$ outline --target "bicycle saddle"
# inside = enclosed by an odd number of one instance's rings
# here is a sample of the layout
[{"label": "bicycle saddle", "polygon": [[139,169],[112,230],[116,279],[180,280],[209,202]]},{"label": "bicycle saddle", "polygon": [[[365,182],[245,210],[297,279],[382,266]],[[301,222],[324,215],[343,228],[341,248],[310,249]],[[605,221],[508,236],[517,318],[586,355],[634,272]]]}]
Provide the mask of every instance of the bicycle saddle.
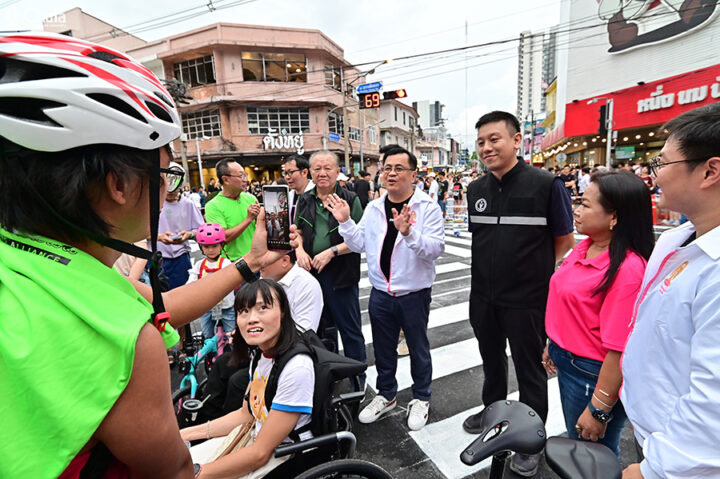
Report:
[{"label": "bicycle saddle", "polygon": [[468,465],[473,465],[489,457],[502,452],[513,451],[528,454],[535,454],[542,451],[546,438],[545,428],[542,420],[532,408],[520,402],[508,400],[502,400],[494,403],[484,409],[481,422],[482,428],[478,438],[474,441],[461,453],[460,458],[462,462]]},{"label": "bicycle saddle", "polygon": [[604,445],[592,442],[585,442],[559,437],[552,437],[547,440],[545,448],[546,459],[551,468],[563,479],[573,479],[577,478],[590,479],[620,479],[622,475],[621,467],[615,454]]}]

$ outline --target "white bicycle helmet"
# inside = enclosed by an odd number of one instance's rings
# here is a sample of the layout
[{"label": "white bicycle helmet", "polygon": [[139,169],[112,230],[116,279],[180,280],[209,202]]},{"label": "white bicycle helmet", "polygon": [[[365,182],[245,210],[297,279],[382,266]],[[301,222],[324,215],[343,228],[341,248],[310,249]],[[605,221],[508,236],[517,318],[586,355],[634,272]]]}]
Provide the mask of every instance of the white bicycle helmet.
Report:
[{"label": "white bicycle helmet", "polygon": [[28,149],[47,152],[56,152],[82,146],[97,144],[115,144],[147,150],[163,147],[181,135],[179,117],[173,100],[158,78],[148,69],[130,57],[107,47],[67,36],[49,33],[0,34],[0,135]]}]

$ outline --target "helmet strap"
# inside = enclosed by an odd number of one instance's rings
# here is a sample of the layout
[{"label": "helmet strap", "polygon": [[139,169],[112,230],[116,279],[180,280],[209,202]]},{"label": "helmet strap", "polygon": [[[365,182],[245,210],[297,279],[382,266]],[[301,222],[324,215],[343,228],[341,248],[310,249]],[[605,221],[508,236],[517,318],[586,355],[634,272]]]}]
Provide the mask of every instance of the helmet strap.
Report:
[{"label": "helmet strap", "polygon": [[160,282],[159,277],[159,272],[162,265],[162,256],[157,247],[158,228],[160,211],[160,150],[158,149],[156,158],[151,167],[149,183],[150,233],[150,242],[152,253],[149,259],[150,265],[150,270],[149,274],[153,297],[152,303],[154,311],[152,315],[153,323],[160,331],[164,331],[165,327],[165,323],[169,320],[169,316],[165,311]]}]

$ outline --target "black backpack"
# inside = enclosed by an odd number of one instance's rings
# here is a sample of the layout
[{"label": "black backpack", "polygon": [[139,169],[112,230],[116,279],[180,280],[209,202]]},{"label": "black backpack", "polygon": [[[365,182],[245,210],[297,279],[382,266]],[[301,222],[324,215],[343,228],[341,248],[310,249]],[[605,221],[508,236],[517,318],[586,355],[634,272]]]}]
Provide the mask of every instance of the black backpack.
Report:
[{"label": "black backpack", "polygon": [[[330,404],[334,396],[339,392],[356,391],[357,384],[351,380],[365,371],[368,366],[358,361],[327,350],[317,334],[311,330],[299,333],[301,337],[291,348],[281,355],[276,357],[268,378],[265,390],[265,405],[269,410],[276,392],[280,373],[290,359],[299,354],[307,354],[313,359],[315,378],[311,422],[303,427],[293,430],[288,436],[294,441],[299,441],[299,434],[309,430],[315,437],[338,431],[338,419]],[[261,354],[255,354],[250,364],[250,377],[252,378],[259,361]]]}]

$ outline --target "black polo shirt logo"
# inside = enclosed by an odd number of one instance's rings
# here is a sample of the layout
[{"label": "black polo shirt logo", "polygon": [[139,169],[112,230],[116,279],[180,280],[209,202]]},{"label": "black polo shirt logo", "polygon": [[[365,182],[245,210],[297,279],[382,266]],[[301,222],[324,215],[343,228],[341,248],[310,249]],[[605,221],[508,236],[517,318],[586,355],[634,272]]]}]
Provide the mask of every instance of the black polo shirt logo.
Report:
[{"label": "black polo shirt logo", "polygon": [[487,206],[487,201],[483,198],[481,198],[477,200],[475,204],[475,208],[477,212],[483,212],[486,210]]}]

